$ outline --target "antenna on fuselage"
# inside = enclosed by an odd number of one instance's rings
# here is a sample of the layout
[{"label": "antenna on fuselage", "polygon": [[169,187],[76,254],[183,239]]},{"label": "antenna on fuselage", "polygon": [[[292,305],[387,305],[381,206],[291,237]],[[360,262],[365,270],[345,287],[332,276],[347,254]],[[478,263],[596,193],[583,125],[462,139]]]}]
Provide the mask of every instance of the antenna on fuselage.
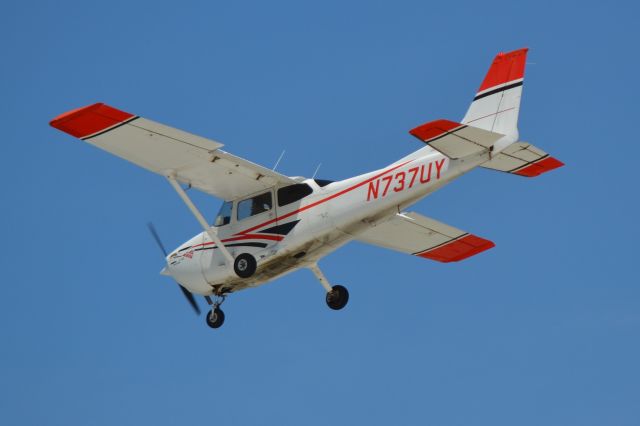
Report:
[{"label": "antenna on fuselage", "polygon": [[283,150],[275,164],[272,169],[274,171],[275,171],[280,162],[284,155],[286,151],[287,150]]},{"label": "antenna on fuselage", "polygon": [[313,180],[316,176],[318,172],[322,165],[322,163],[319,163],[312,177]]}]

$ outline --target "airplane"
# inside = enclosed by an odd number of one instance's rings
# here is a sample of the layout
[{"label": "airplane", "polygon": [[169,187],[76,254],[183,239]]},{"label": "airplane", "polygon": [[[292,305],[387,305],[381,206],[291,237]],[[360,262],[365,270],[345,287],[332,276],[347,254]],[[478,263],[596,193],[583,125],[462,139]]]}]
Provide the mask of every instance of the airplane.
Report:
[{"label": "airplane", "polygon": [[[461,122],[440,119],[423,124],[408,132],[425,144],[421,148],[383,168],[339,181],[287,176],[223,151],[221,143],[131,114],[100,102],[64,113],[50,121],[51,126],[166,178],[204,230],[170,252],[166,251],[155,229],[150,225],[151,232],[164,254],[166,263],[160,274],[173,277],[196,312],[201,313],[193,294],[203,295],[210,307],[205,322],[212,328],[220,328],[226,318],[220,306],[229,294],[261,285],[301,268],[309,269],[324,288],[326,304],[334,311],[344,308],[350,298],[345,286],[331,284],[318,265],[319,260],[351,241],[355,240],[440,262],[457,262],[494,247],[491,241],[406,209],[453,180],[478,167],[526,177],[538,176],[565,164],[529,143],[520,141],[517,124],[528,48],[523,48],[496,56]],[[186,192],[191,187],[224,200],[212,224],[208,222]]]}]

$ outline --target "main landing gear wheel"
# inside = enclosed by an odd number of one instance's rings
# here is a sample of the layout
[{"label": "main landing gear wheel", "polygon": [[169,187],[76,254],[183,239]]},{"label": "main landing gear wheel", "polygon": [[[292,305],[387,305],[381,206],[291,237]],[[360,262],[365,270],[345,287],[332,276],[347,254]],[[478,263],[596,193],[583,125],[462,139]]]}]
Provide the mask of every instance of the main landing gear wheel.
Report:
[{"label": "main landing gear wheel", "polygon": [[206,322],[208,326],[215,329],[220,327],[223,325],[225,318],[224,312],[218,307],[217,307],[208,312],[206,318]]},{"label": "main landing gear wheel", "polygon": [[326,302],[329,308],[336,310],[340,310],[346,306],[349,298],[349,294],[347,289],[340,285],[333,286],[331,291],[326,293]]},{"label": "main landing gear wheel", "polygon": [[237,275],[242,278],[248,278],[252,276],[256,271],[257,263],[255,259],[252,255],[247,253],[243,253],[236,257],[234,261],[234,270]]}]

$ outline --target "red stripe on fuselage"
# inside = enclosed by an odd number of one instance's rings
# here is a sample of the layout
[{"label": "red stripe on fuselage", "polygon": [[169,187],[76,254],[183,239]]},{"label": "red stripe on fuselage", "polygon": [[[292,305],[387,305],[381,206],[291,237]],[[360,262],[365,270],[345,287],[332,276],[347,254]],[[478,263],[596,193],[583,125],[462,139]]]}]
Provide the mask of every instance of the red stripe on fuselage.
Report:
[{"label": "red stripe on fuselage", "polygon": [[265,226],[287,218],[326,202],[367,184],[372,181],[407,164],[414,160],[410,160],[390,168],[377,175],[374,176],[350,187],[340,191],[325,198],[317,201],[292,212],[286,214],[282,216],[272,219],[243,231],[236,233],[236,235],[245,235],[249,232],[251,232]]},{"label": "red stripe on fuselage", "polygon": [[[245,234],[247,235],[242,235],[229,238],[221,240],[223,243],[244,240],[252,239],[276,241],[280,241],[285,237],[272,235],[252,234]],[[215,242],[208,242],[199,244],[188,247],[194,249],[195,248],[212,245],[215,245]]]}]

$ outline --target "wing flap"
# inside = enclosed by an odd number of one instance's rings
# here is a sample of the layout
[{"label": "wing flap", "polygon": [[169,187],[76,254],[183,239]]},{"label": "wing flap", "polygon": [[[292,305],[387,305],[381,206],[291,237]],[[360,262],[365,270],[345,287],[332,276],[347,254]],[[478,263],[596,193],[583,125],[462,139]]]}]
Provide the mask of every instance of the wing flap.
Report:
[{"label": "wing flap", "polygon": [[442,119],[426,123],[411,130],[409,133],[450,158],[461,158],[488,150],[504,135],[486,130]]},{"label": "wing flap", "polygon": [[221,143],[202,137],[122,111],[104,104],[99,103],[62,114],[49,123],[54,127],[148,170],[166,176],[173,173],[178,180],[217,197],[230,200],[270,188],[278,184],[295,184],[294,180],[268,169],[221,150]]},{"label": "wing flap", "polygon": [[463,260],[495,246],[493,242],[471,234],[435,220],[416,213],[411,212],[398,214],[388,221],[384,222],[361,233],[356,237],[359,241],[417,256],[445,263]]}]

